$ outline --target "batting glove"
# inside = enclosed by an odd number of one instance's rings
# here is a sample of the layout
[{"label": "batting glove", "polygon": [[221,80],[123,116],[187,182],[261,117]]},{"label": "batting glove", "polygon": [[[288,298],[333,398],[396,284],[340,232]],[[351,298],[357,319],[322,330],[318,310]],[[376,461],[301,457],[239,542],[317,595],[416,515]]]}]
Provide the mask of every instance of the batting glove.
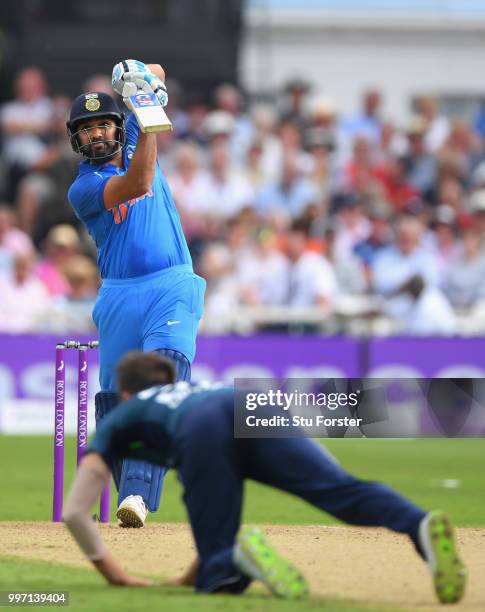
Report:
[{"label": "batting glove", "polygon": [[143,79],[144,75],[150,72],[147,66],[141,61],[129,59],[118,63],[114,66],[112,74],[112,84],[113,88],[119,95],[123,95],[123,88],[126,81],[132,81],[135,79]]},{"label": "batting glove", "polygon": [[154,94],[157,98],[162,106],[166,106],[168,101],[168,95],[164,83],[159,78],[151,74],[151,78],[143,79],[134,76],[132,80],[124,82],[123,88],[121,94],[124,100],[135,94],[140,92]]},{"label": "batting glove", "polygon": [[136,94],[141,92],[151,94],[153,94],[153,91],[151,87],[147,82],[142,79],[138,78],[134,78],[132,81],[128,81],[124,83],[121,95],[125,104],[127,99]]},{"label": "batting glove", "polygon": [[158,99],[163,108],[168,104],[168,96],[165,84],[160,80],[157,76],[150,72],[146,73],[142,79],[147,83],[148,83],[151,89]]}]

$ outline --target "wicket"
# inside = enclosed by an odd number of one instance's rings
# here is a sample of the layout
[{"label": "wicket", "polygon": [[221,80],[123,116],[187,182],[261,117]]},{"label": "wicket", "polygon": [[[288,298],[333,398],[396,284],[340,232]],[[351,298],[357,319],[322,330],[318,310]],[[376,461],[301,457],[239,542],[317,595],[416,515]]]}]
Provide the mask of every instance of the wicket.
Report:
[{"label": "wicket", "polygon": [[[98,348],[98,341],[92,341],[85,343],[72,340],[56,344],[55,387],[54,459],[53,508],[53,522],[62,522],[62,516],[64,485],[64,429],[65,407],[65,350],[74,349],[78,351],[78,376],[77,389],[78,393],[77,416],[77,465],[79,465],[87,445],[88,435],[88,350]],[[101,496],[100,507],[100,521],[105,523],[109,522],[110,514],[109,482]]]}]

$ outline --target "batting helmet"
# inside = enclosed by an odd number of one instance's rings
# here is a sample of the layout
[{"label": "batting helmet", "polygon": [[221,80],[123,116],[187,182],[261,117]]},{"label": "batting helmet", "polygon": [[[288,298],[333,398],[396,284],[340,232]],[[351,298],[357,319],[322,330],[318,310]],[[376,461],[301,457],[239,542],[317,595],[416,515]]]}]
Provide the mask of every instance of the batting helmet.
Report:
[{"label": "batting helmet", "polygon": [[[66,124],[68,136],[73,150],[96,163],[103,163],[116,155],[125,142],[126,136],[124,115],[119,109],[114,99],[107,94],[100,92],[82,94],[75,99],[72,105],[69,119]],[[93,147],[94,142],[91,138],[89,131],[96,128],[89,128],[78,129],[79,124],[83,121],[97,117],[115,119],[118,137],[110,139],[96,141],[96,144],[100,143],[105,145],[102,149]],[[88,135],[89,141],[84,144],[79,140],[80,131]]]}]

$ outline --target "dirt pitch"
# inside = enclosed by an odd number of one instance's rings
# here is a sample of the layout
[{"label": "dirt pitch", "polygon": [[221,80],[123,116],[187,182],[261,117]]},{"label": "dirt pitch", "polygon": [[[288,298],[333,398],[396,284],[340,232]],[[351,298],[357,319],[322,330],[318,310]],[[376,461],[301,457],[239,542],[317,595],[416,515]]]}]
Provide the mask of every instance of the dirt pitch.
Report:
[{"label": "dirt pitch", "polygon": [[[277,548],[301,568],[309,580],[312,594],[322,597],[335,597],[371,604],[382,604],[410,610],[443,610],[442,606],[435,604],[430,579],[425,567],[414,552],[406,538],[380,529],[365,529],[335,526],[264,526],[266,533]],[[194,547],[189,529],[183,524],[150,524],[140,530],[123,530],[114,525],[101,526],[103,539],[126,569],[136,573],[166,578],[178,575],[194,556]],[[0,522],[0,554],[52,561],[69,565],[89,566],[62,525],[36,522]],[[463,528],[458,530],[458,538],[469,573],[468,589],[464,601],[450,611],[485,611],[485,528]]]}]

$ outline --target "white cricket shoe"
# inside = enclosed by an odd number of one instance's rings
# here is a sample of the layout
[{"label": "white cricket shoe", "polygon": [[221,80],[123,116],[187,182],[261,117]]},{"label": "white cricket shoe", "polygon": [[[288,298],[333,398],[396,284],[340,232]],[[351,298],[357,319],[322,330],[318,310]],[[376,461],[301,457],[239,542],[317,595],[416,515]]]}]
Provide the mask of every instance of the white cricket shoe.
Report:
[{"label": "white cricket shoe", "polygon": [[148,510],[141,496],[130,495],[121,502],[116,515],[119,520],[119,526],[124,527],[140,528],[143,527],[148,513]]}]

